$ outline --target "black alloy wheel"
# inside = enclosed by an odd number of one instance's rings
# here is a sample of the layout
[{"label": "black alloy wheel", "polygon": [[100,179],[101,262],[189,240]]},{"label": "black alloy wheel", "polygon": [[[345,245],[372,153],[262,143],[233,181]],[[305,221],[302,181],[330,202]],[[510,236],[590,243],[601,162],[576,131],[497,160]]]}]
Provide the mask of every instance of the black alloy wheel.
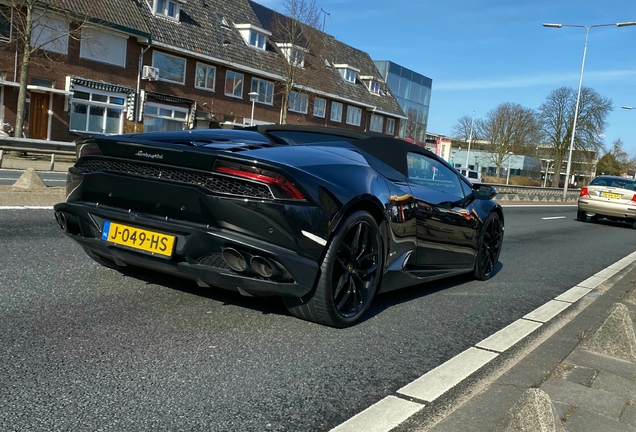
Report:
[{"label": "black alloy wheel", "polygon": [[475,265],[475,278],[479,280],[488,280],[492,275],[494,268],[498,261],[502,246],[504,230],[503,224],[500,218],[496,213],[491,213],[484,223],[484,227],[479,242],[477,257]]},{"label": "black alloy wheel", "polygon": [[382,272],[383,255],[382,240],[378,226],[375,220],[367,211],[357,211],[346,217],[334,234],[328,246],[321,268],[321,274],[314,290],[304,299],[284,298],[285,304],[290,313],[301,318],[335,327],[347,327],[357,322],[368,308],[379,285]]}]

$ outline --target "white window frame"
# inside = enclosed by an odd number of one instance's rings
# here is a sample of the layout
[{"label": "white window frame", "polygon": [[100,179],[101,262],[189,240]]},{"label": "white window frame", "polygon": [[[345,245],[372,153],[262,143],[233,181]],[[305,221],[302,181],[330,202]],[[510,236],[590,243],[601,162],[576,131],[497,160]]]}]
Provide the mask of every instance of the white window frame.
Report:
[{"label": "white window frame", "polygon": [[[153,51],[152,63],[153,67],[159,68],[159,81],[161,81],[178,84],[185,85],[185,81],[187,65],[187,59],[163,52],[159,51]],[[169,57],[183,61],[183,67],[182,80],[180,81],[173,80],[162,77],[162,68],[155,63],[157,56],[162,56]]]},{"label": "white window frame", "polygon": [[377,81],[371,80],[369,83],[369,89],[370,93],[378,95],[380,94],[380,83]]},{"label": "white window frame", "polygon": [[[84,87],[76,86],[74,89],[75,92],[89,93],[89,99],[78,99],[71,97],[71,106],[69,116],[69,130],[74,132],[87,133],[106,133],[121,134],[123,131],[124,118],[127,111],[127,106],[126,102],[128,97],[127,93],[121,93],[102,91]],[[104,114],[101,131],[93,131],[89,130],[88,125],[90,118],[90,107],[104,108]],[[86,122],[86,126],[84,129],[70,128],[73,122],[72,118],[76,105],[82,105],[87,107]],[[109,109],[116,109],[121,110],[119,118],[119,126],[117,131],[113,132],[106,132],[106,123]],[[107,96],[108,102],[93,100],[94,96]],[[111,99],[122,99],[122,104],[113,103]]]},{"label": "white window frame", "polygon": [[[209,64],[201,63],[197,62],[195,69],[195,81],[194,79],[195,88],[213,92],[215,91],[217,70],[215,66],[207,65]],[[200,86],[197,84],[198,80],[198,75],[199,69],[204,69],[204,86]],[[209,77],[210,70],[212,70],[214,75],[213,80],[212,87],[208,87],[207,84]]]},{"label": "white window frame", "polygon": [[361,126],[362,109],[354,106],[349,105],[347,108],[346,123],[347,124],[357,126]]},{"label": "white window frame", "polygon": [[[240,99],[243,99],[243,94],[244,88],[245,78],[244,74],[230,70],[226,70],[224,82],[224,94],[229,97]],[[233,87],[234,91],[231,93],[227,93],[226,88],[226,84],[228,80],[228,74],[234,74],[233,83]],[[240,81],[240,95],[236,96],[237,81]],[[237,76],[241,76],[240,80],[235,79]]]},{"label": "white window frame", "polygon": [[379,115],[373,114],[372,113],[370,120],[369,130],[373,132],[377,132],[382,133],[383,129],[384,117]]},{"label": "white window frame", "polygon": [[[251,83],[251,92],[257,92],[258,96],[255,102],[268,105],[273,105],[274,88],[274,84],[275,83],[258,78],[253,77]],[[264,88],[265,91],[260,91]]]},{"label": "white window frame", "polygon": [[[308,110],[308,97],[306,94],[292,91],[289,95],[289,102],[288,111],[295,112],[303,114],[307,114]],[[301,106],[295,107],[297,100],[301,100],[300,101]]]},{"label": "white window frame", "polygon": [[[177,1],[173,0],[154,0],[153,9],[153,14],[159,16],[175,21],[179,21],[180,15],[180,7]],[[170,15],[170,7],[171,3],[173,5],[174,15]],[[164,2],[164,6],[162,10],[159,10],[159,3]]]},{"label": "white window frame", "polygon": [[395,123],[396,123],[395,119],[391,118],[387,118],[386,121],[386,126],[385,133],[389,135],[394,135],[395,129]]},{"label": "white window frame", "polygon": [[309,51],[304,48],[288,43],[280,43],[276,45],[278,45],[288,62],[293,66],[300,68],[304,68],[305,58],[305,54]]},{"label": "white window frame", "polygon": [[314,98],[313,111],[313,116],[321,118],[325,118],[326,114],[326,110],[327,100],[323,98],[316,97]]},{"label": "white window frame", "polygon": [[2,18],[8,18],[7,21],[9,25],[9,32],[8,37],[0,36],[0,41],[3,42],[10,42],[12,41],[13,31],[13,8],[9,8],[11,9],[10,16],[5,16],[4,14],[9,7],[7,6],[2,6],[5,10],[3,14]]},{"label": "white window frame", "polygon": [[[183,123],[183,130],[187,126],[188,120],[189,109],[181,107],[170,105],[163,104],[152,102],[146,102],[143,117],[157,118],[160,119]],[[157,114],[148,114],[148,108],[157,108]],[[161,110],[171,111],[170,115],[162,114]],[[183,117],[174,115],[178,112],[185,114]]]},{"label": "white window frame", "polygon": [[[330,119],[331,121],[340,123],[342,120],[343,104],[339,102],[332,102],[331,105],[330,115]],[[334,112],[334,107],[338,108]]]},{"label": "white window frame", "polygon": [[[126,68],[126,58],[128,37],[126,36],[94,27],[83,27],[82,32],[80,46],[80,58],[86,59],[92,61],[118,66]],[[115,57],[111,55],[118,48],[120,54]],[[92,43],[97,40],[97,44]]]},{"label": "white window frame", "polygon": [[333,66],[337,69],[344,80],[349,83],[355,84],[357,75],[361,71],[354,67],[347,64],[336,64]]},{"label": "white window frame", "polygon": [[[269,31],[251,24],[235,24],[235,26],[239,31],[246,44],[251,47],[264,51],[266,48],[268,37],[272,37],[272,33]],[[252,44],[252,35],[255,35],[255,40],[256,44]],[[259,36],[263,38],[261,40]],[[258,42],[262,40],[262,43]]]},{"label": "white window frame", "polygon": [[42,12],[36,11],[33,15],[33,27],[31,35],[31,43],[32,47],[51,52],[64,55],[68,55],[69,23],[60,18],[53,17]]}]

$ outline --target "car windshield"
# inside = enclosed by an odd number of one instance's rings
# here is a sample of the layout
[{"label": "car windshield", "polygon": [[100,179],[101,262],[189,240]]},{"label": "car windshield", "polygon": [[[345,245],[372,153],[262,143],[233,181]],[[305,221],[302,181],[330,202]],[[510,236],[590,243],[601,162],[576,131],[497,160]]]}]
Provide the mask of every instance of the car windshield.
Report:
[{"label": "car windshield", "polygon": [[598,177],[590,182],[590,186],[606,186],[610,187],[621,188],[631,190],[636,190],[636,180],[632,179],[624,178]]}]

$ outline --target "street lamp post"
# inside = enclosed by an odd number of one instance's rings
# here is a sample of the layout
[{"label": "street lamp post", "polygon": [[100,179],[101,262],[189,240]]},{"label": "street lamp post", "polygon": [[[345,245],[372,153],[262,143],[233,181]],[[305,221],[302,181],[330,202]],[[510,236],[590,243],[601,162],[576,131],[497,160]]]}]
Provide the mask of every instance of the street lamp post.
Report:
[{"label": "street lamp post", "polygon": [[472,139],[474,122],[474,112],[473,110],[471,125],[468,143],[468,147],[466,159],[466,168],[468,171],[469,167],[469,162],[470,148]]},{"label": "street lamp post", "polygon": [[509,183],[510,173],[510,169],[511,157],[513,154],[513,152],[508,152],[508,163],[507,172],[506,185],[510,184]]},{"label": "street lamp post", "polygon": [[634,107],[630,106],[623,106],[620,108],[628,110],[631,110],[636,109]]},{"label": "street lamp post", "polygon": [[253,126],[254,114],[255,102],[257,99],[259,95],[259,93],[257,92],[252,92],[248,93],[251,103],[252,101],[251,115],[250,122],[250,126]]},{"label": "street lamp post", "polygon": [[[568,159],[564,184],[563,198],[564,202],[566,199],[569,179],[571,167],[573,147],[574,143],[578,113],[583,75],[585,63],[588,39],[589,31],[591,28],[598,27],[612,26],[621,27],[636,25],[636,22],[618,22],[620,23],[602,24],[598,24],[589,26],[574,24],[564,24],[544,23],[543,26],[550,28],[574,27],[586,29],[582,62],[580,74],[574,115]],[[555,169],[555,175],[559,175],[556,171],[556,166]]]}]

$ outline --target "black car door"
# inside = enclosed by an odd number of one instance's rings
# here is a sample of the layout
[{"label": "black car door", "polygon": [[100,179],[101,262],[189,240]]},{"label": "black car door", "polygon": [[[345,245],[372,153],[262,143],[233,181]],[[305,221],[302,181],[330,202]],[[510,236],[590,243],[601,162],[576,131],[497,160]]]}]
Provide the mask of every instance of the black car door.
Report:
[{"label": "black car door", "polygon": [[478,218],[473,206],[472,191],[469,184],[462,179],[450,168],[440,161],[420,153],[408,153],[409,182],[416,203],[417,237],[417,264],[420,269],[432,271],[449,271],[473,268],[474,264],[477,238]]}]

